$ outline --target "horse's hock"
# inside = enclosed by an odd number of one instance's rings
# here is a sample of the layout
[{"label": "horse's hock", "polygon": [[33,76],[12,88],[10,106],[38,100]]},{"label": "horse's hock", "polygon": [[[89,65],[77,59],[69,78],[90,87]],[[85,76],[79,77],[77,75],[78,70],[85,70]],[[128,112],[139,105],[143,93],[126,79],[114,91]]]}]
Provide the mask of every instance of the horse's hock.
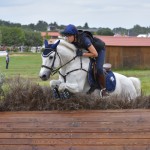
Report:
[{"label": "horse's hock", "polygon": [[0,112],[0,150],[150,150],[150,110],[108,110],[104,111],[100,110],[93,110],[89,111],[60,111],[62,112],[54,111],[49,111],[27,112]]}]

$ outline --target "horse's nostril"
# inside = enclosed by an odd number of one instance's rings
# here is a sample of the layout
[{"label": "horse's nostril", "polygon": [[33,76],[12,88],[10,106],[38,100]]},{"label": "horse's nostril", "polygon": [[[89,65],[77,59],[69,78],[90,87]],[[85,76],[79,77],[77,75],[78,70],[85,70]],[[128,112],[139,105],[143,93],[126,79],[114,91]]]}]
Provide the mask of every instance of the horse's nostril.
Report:
[{"label": "horse's nostril", "polygon": [[46,78],[46,75],[43,75],[42,78]]},{"label": "horse's nostril", "polygon": [[45,75],[43,75],[39,77],[43,80],[47,80],[47,76]]}]

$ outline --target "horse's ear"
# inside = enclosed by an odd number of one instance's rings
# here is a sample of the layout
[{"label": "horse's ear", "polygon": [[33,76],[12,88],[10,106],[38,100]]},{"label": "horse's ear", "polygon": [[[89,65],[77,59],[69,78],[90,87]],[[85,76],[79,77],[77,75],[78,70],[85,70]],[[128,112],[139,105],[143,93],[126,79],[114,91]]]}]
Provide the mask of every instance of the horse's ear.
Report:
[{"label": "horse's ear", "polygon": [[51,48],[53,49],[57,49],[56,48],[60,42],[60,40],[59,40],[54,44],[52,44]]},{"label": "horse's ear", "polygon": [[48,47],[48,41],[46,40],[44,41],[45,47],[45,48]]}]

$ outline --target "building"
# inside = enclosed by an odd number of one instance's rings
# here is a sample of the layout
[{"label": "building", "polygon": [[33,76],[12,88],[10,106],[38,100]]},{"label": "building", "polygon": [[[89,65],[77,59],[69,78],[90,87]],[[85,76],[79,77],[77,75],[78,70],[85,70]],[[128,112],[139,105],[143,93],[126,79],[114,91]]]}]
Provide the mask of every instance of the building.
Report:
[{"label": "building", "polygon": [[140,34],[136,37],[150,37],[150,33],[146,34]]},{"label": "building", "polygon": [[96,36],[101,39],[105,42],[106,46],[106,62],[110,63],[112,64],[112,68],[118,69],[125,68],[129,68],[146,69],[150,69],[150,38],[136,37],[123,37],[105,36]]},{"label": "building", "polygon": [[59,32],[41,32],[41,35],[43,39],[47,39],[49,43],[54,43],[54,41],[58,39],[59,37],[60,39],[60,35],[61,36]]}]

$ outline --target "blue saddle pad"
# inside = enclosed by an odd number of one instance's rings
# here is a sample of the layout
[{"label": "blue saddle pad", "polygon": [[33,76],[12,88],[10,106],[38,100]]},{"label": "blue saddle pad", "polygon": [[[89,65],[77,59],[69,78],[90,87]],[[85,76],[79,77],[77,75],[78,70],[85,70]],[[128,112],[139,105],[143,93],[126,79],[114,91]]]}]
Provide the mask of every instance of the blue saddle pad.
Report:
[{"label": "blue saddle pad", "polygon": [[[109,92],[113,92],[115,90],[116,86],[116,79],[113,72],[111,71],[106,71],[105,69],[104,74],[105,72],[106,86],[106,90]],[[88,81],[90,86],[92,87],[96,87],[100,88],[100,85],[97,84],[100,82],[96,81],[99,79],[98,78],[96,79],[94,78],[93,69],[93,64],[94,60],[91,60],[89,65],[88,74]]]},{"label": "blue saddle pad", "polygon": [[116,86],[116,79],[113,72],[111,71],[107,71],[105,75],[106,75],[106,90],[110,92],[113,92],[115,90]]}]

